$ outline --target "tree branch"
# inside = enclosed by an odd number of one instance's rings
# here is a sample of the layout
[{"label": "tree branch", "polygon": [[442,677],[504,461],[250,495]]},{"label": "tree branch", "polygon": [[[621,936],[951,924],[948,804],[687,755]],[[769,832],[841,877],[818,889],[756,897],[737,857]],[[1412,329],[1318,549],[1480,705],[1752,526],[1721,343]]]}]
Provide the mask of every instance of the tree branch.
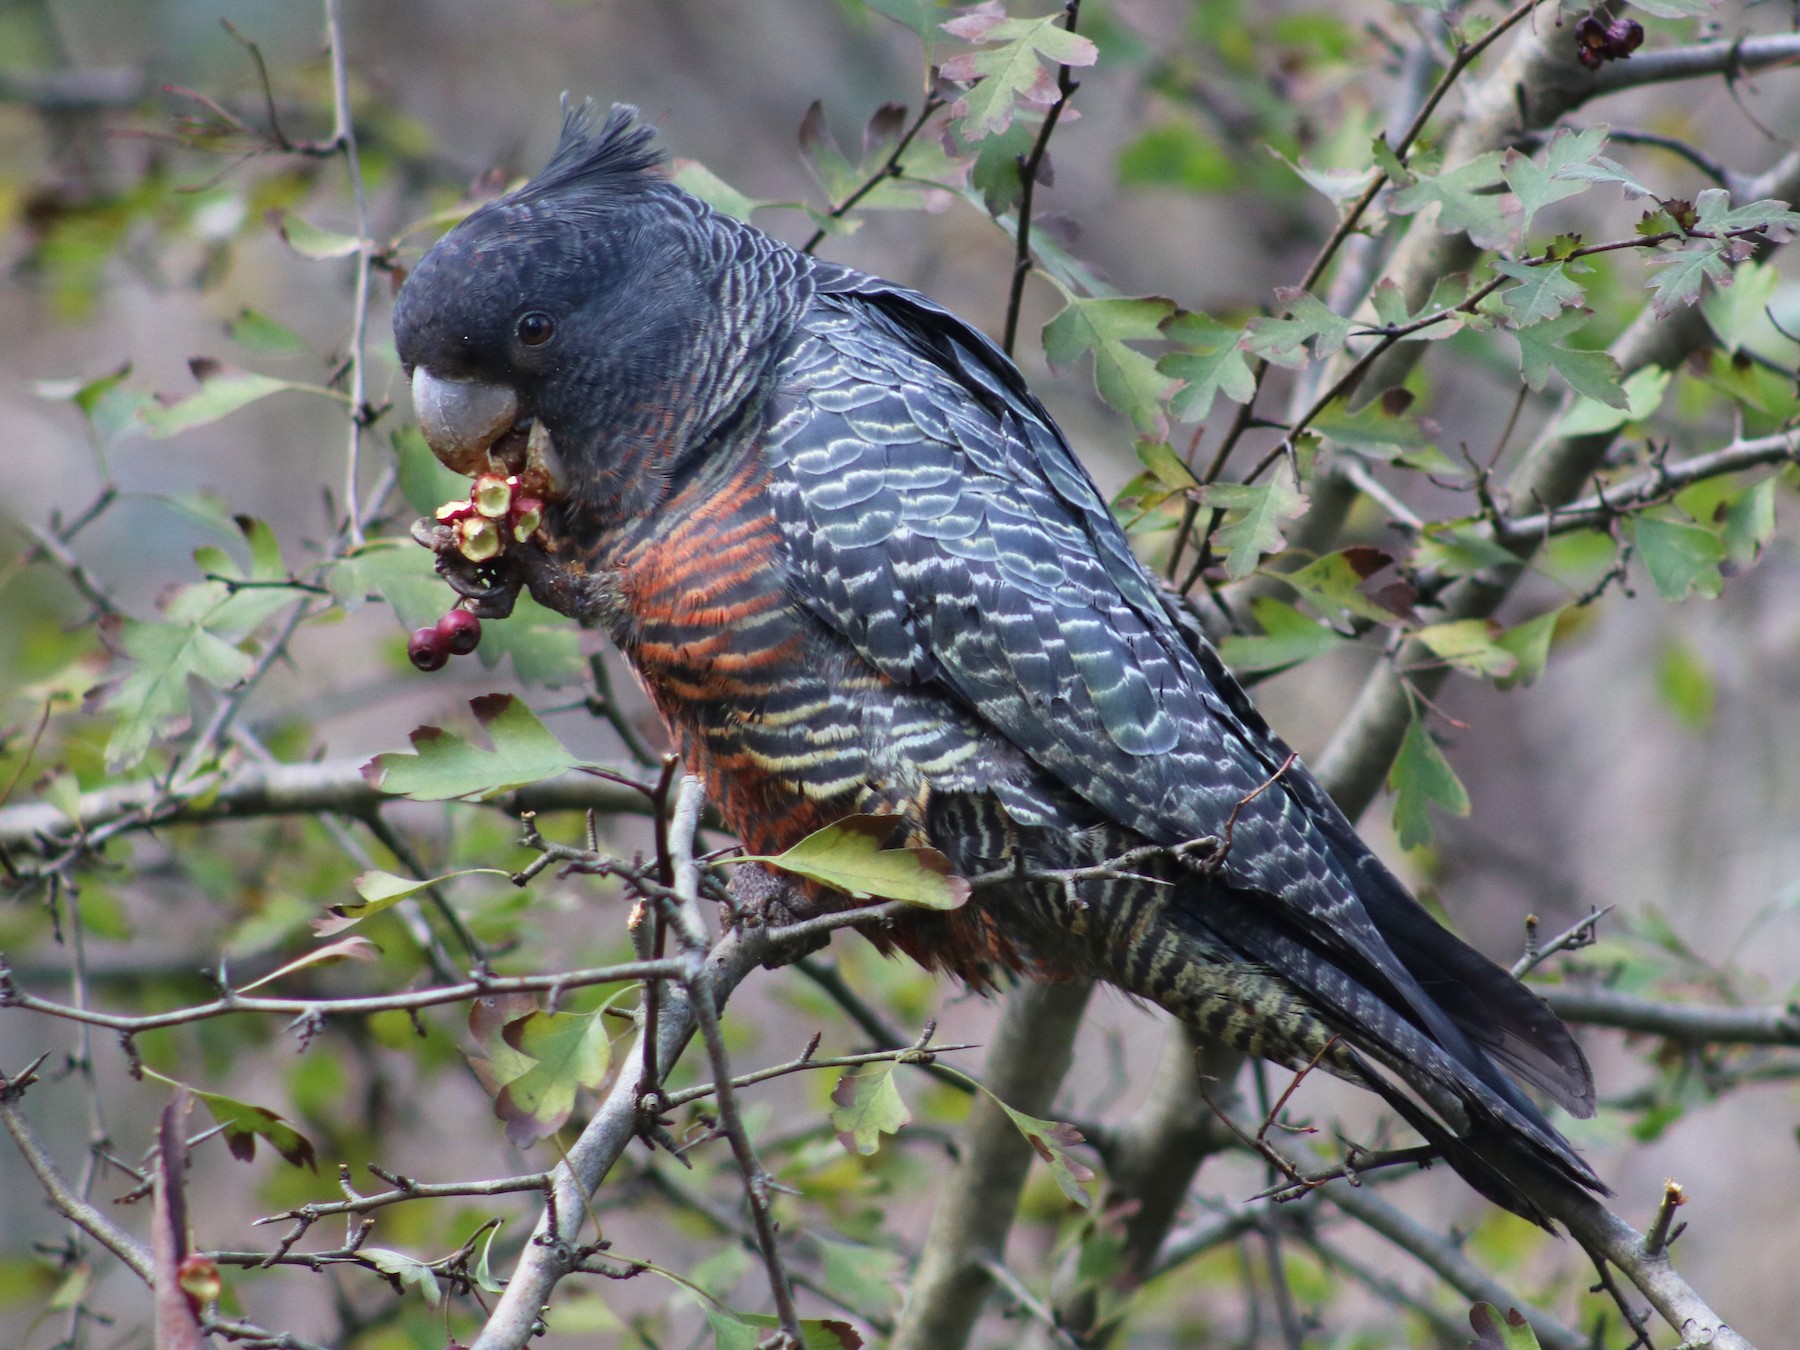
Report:
[{"label": "tree branch", "polygon": [[1534,986],[1534,991],[1565,1021],[1654,1035],[1685,1044],[1800,1046],[1800,1003],[1746,1007],[1697,1006],[1662,1001],[1576,984]]}]

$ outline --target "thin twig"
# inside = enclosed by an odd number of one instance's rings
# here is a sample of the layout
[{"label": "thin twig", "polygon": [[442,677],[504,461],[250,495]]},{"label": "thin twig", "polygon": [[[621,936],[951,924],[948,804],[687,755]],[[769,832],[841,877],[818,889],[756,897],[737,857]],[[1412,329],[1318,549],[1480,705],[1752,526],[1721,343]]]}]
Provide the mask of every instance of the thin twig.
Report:
[{"label": "thin twig", "polygon": [[[1024,285],[1033,265],[1030,239],[1035,189],[1052,134],[1064,110],[1079,87],[1070,65],[1060,65],[1058,75],[1058,96],[1045,115],[1029,153],[1018,161],[1021,195],[1017,211],[1014,260],[1009,286],[1008,301],[1001,349],[1013,356],[1022,305]],[[1064,8],[1064,28],[1070,35],[1076,31],[1081,0],[1066,0]]]}]

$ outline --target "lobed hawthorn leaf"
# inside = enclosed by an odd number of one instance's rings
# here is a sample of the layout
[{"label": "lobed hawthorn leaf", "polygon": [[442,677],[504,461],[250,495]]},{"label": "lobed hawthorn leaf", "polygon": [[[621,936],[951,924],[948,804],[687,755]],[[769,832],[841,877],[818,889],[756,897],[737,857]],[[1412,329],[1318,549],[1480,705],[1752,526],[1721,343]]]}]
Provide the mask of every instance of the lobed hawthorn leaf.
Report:
[{"label": "lobed hawthorn leaf", "polygon": [[1354,327],[1350,320],[1336,314],[1308,291],[1283,286],[1275,293],[1285,309],[1285,318],[1259,317],[1249,323],[1239,344],[1242,348],[1278,365],[1297,368],[1340,351]]},{"label": "lobed hawthorn leaf", "polygon": [[1787,203],[1773,199],[1756,200],[1741,207],[1732,208],[1728,191],[1722,188],[1712,188],[1701,192],[1694,199],[1696,219],[1695,229],[1711,232],[1752,229],[1765,229],[1775,233],[1778,243],[1800,227],[1800,213],[1791,209]]},{"label": "lobed hawthorn leaf", "polygon": [[108,770],[119,772],[140,763],[155,740],[187,726],[191,704],[189,680],[196,679],[223,691],[247,678],[256,664],[250,656],[200,623],[162,623],[131,620],[124,625],[120,642],[136,665],[106,700],[106,706],[120,715],[106,748]]},{"label": "lobed hawthorn leaf", "polygon": [[1255,392],[1255,380],[1240,343],[1242,330],[1223,324],[1200,312],[1178,311],[1162,323],[1162,334],[1181,349],[1165,354],[1157,363],[1158,372],[1184,382],[1170,402],[1170,412],[1181,421],[1198,422],[1210,415],[1216,396],[1221,393],[1239,404],[1248,402]]},{"label": "lobed hawthorn leaf", "polygon": [[1614,183],[1620,185],[1627,200],[1652,197],[1657,195],[1620,164],[1606,156],[1596,155],[1584,162],[1569,162],[1558,167],[1553,175],[1556,179],[1592,183]]},{"label": "lobed hawthorn leaf", "polygon": [[1296,489],[1292,471],[1284,461],[1266,483],[1252,485],[1223,483],[1206,484],[1199,489],[1201,504],[1227,512],[1226,522],[1216,531],[1216,542],[1226,551],[1225,570],[1231,579],[1240,580],[1256,571],[1264,556],[1279,552],[1286,545],[1282,522],[1300,515],[1306,507],[1306,497]]},{"label": "lobed hawthorn leaf", "polygon": [[[828,201],[835,206],[863,188],[884,165],[903,127],[907,110],[901,104],[883,104],[870,120],[861,157],[853,162],[841,149],[825,123],[822,102],[815,100],[803,119],[799,134],[800,148]],[[931,176],[933,172],[953,174],[960,172],[939,145],[935,159],[928,165],[923,160],[936,141],[924,136],[911,145],[906,161],[908,177],[884,176],[858,200],[857,209],[921,209],[935,213],[947,209],[953,197],[949,191],[914,178]]]},{"label": "lobed hawthorn leaf", "polygon": [[1727,557],[1726,545],[1718,533],[1702,526],[1654,516],[1638,515],[1629,521],[1634,542],[1656,589],[1665,600],[1677,602],[1696,592],[1710,599],[1719,595],[1724,585],[1719,566]]},{"label": "lobed hawthorn leaf", "polygon": [[1252,616],[1263,631],[1260,635],[1227,637],[1219,646],[1219,655],[1231,669],[1240,673],[1271,673],[1287,669],[1345,645],[1349,640],[1333,629],[1300,613],[1291,606],[1272,597],[1258,596],[1251,601]]},{"label": "lobed hawthorn leaf", "polygon": [[1068,304],[1043,330],[1045,356],[1052,365],[1065,368],[1092,351],[1096,388],[1108,404],[1128,416],[1140,431],[1160,436],[1166,422],[1160,403],[1176,388],[1176,382],[1159,371],[1155,359],[1128,346],[1130,342],[1163,340],[1162,324],[1176,311],[1172,301],[1159,297],[1070,297]]},{"label": "lobed hawthorn leaf", "polygon": [[1617,409],[1629,406],[1621,382],[1621,371],[1616,361],[1606,352],[1569,347],[1564,340],[1585,325],[1591,313],[1584,309],[1572,309],[1535,324],[1512,330],[1520,346],[1522,376],[1533,391],[1543,389],[1550,369],[1555,369],[1575,392]]},{"label": "lobed hawthorn leaf", "polygon": [[1391,554],[1366,546],[1353,546],[1318,559],[1293,572],[1267,572],[1272,576],[1288,585],[1315,606],[1322,615],[1333,620],[1339,619],[1347,612],[1379,623],[1391,625],[1407,616],[1370,596],[1361,589],[1362,584],[1393,561]]},{"label": "lobed hawthorn leaf", "polygon": [[1700,299],[1704,281],[1710,278],[1718,288],[1730,287],[1732,280],[1732,269],[1723,257],[1724,245],[1717,240],[1698,240],[1683,249],[1652,255],[1648,265],[1660,269],[1650,280],[1651,304],[1658,318],[1666,318],[1679,306],[1695,304]]},{"label": "lobed hawthorn leaf", "polygon": [[913,1119],[893,1080],[896,1061],[878,1061],[873,1063],[852,1066],[841,1075],[831,1095],[834,1105],[829,1117],[844,1147],[855,1154],[868,1155],[878,1151],[882,1134],[896,1134]]},{"label": "lobed hawthorn leaf", "polygon": [[483,1088],[496,1099],[505,1085],[530,1070],[533,1061],[506,1041],[503,1033],[509,1024],[539,1010],[539,1000],[529,992],[515,991],[481,996],[471,1003],[468,1015],[468,1029],[476,1045],[466,1054],[470,1067]]},{"label": "lobed hawthorn leaf", "polygon": [[495,1101],[495,1114],[505,1121],[508,1140],[524,1149],[558,1130],[571,1117],[578,1089],[597,1090],[604,1082],[611,1067],[611,1046],[603,1013],[565,1013],[534,1010],[503,1025],[501,1039],[529,1063],[525,1069],[504,1082]]},{"label": "lobed hawthorn leaf", "polygon": [[1528,232],[1537,210],[1587,190],[1591,183],[1562,170],[1591,163],[1606,143],[1607,127],[1595,126],[1578,132],[1560,127],[1546,148],[1542,166],[1515,149],[1506,151],[1502,169],[1503,178],[1521,204],[1522,212],[1519,234],[1522,239]]},{"label": "lobed hawthorn leaf", "polygon": [[1182,492],[1199,486],[1191,470],[1168,442],[1139,439],[1134,446],[1138,459],[1162,487],[1174,492]]},{"label": "lobed hawthorn leaf", "polygon": [[1393,823],[1401,847],[1408,849],[1429,846],[1435,837],[1428,810],[1432,804],[1455,816],[1468,816],[1472,807],[1466,791],[1423,721],[1416,714],[1408,725],[1401,748],[1388,774],[1387,787],[1394,795]]},{"label": "lobed hawthorn leaf", "polygon": [[1497,298],[1508,309],[1514,325],[1527,326],[1555,316],[1566,308],[1580,306],[1585,299],[1585,289],[1566,275],[1567,261],[1557,261],[1535,265],[1498,259],[1493,265],[1496,272],[1515,279],[1519,283],[1500,292]]},{"label": "lobed hawthorn leaf", "polygon": [[[985,137],[974,145],[975,157],[969,172],[971,186],[980,194],[984,209],[996,219],[1019,204],[1022,198],[1021,162],[1033,148],[1039,128],[1032,122],[1017,121],[1005,131]],[[1054,177],[1050,155],[1046,154],[1039,166],[1036,182],[1047,187],[1051,185]]]},{"label": "lobed hawthorn leaf", "polygon": [[1418,449],[1431,443],[1431,438],[1416,418],[1407,415],[1404,409],[1395,413],[1385,399],[1373,399],[1353,412],[1349,410],[1347,397],[1341,396],[1329,402],[1309,424],[1310,430],[1335,443],[1374,455],[1391,456],[1395,450]]},{"label": "lobed hawthorn leaf", "polygon": [[1504,198],[1495,190],[1503,183],[1504,157],[1500,151],[1490,151],[1452,170],[1433,175],[1417,175],[1410,185],[1396,192],[1389,205],[1395,215],[1411,215],[1436,206],[1435,228],[1446,234],[1466,233],[1476,244],[1493,248],[1511,237],[1503,216]]},{"label": "lobed hawthorn leaf", "polygon": [[1059,93],[1053,67],[1093,65],[1099,52],[1090,38],[1065,30],[1057,13],[1034,19],[1006,17],[1000,0],[990,0],[941,25],[943,30],[982,49],[953,56],[940,65],[943,78],[973,86],[950,107],[961,137],[969,143],[1006,130],[1019,110],[1046,110],[1056,102]]},{"label": "lobed hawthorn leaf", "polygon": [[886,847],[901,822],[893,815],[859,814],[845,817],[810,834],[779,855],[746,855],[725,861],[734,863],[757,862],[822,883],[860,900],[896,900],[930,909],[951,910],[965,904],[971,892],[967,881],[955,873],[949,860],[939,850],[923,847]]},{"label": "lobed hawthorn leaf", "polygon": [[523,702],[512,695],[490,694],[470,700],[471,710],[494,746],[487,751],[433,725],[417,729],[410,737],[416,753],[391,752],[378,755],[363,767],[363,775],[378,790],[424,802],[465,798],[488,799],[584,765],[551,734]]},{"label": "lobed hawthorn leaf", "polygon": [[1391,329],[1403,327],[1428,316],[1439,316],[1436,321],[1407,336],[1403,341],[1439,341],[1453,336],[1464,328],[1480,322],[1480,316],[1459,311],[1457,307],[1466,300],[1469,289],[1469,274],[1459,272],[1445,275],[1436,281],[1429,296],[1414,314],[1407,312],[1404,294],[1397,282],[1385,277],[1371,291],[1371,304],[1382,327]]}]

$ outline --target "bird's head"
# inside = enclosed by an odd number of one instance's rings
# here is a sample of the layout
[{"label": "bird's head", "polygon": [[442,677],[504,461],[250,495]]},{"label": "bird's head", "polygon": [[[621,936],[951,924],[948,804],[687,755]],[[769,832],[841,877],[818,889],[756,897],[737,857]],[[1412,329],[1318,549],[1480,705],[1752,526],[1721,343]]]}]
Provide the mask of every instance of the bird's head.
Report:
[{"label": "bird's head", "polygon": [[395,304],[394,327],[399,357],[410,374],[415,408],[424,435],[439,459],[460,473],[539,470],[537,491],[577,502],[599,522],[633,516],[655,500],[700,430],[719,419],[705,398],[719,334],[741,327],[724,310],[732,224],[721,220],[662,176],[652,128],[618,105],[601,122],[590,103],[566,107],[561,142],[546,168],[525,186],[475,211],[440,240],[411,272]]}]

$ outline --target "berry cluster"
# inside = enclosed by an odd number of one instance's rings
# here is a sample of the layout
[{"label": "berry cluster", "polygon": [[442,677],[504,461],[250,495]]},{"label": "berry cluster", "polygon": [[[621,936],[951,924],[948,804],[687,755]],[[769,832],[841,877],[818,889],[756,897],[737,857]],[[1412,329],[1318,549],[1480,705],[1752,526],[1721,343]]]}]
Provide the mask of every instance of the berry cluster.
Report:
[{"label": "berry cluster", "polygon": [[455,530],[457,550],[469,561],[479,563],[495,558],[511,543],[524,543],[541,527],[543,507],[539,499],[521,494],[521,478],[488,473],[476,477],[468,500],[447,502],[435,511],[436,519]]},{"label": "berry cluster", "polygon": [[1641,24],[1633,19],[1614,19],[1609,21],[1591,13],[1576,24],[1575,31],[1578,46],[1577,57],[1581,64],[1589,70],[1598,70],[1605,61],[1627,59],[1644,41],[1645,33]]},{"label": "berry cluster", "polygon": [[451,655],[468,655],[479,646],[482,627],[480,619],[465,609],[455,608],[443,615],[435,625],[420,628],[414,631],[408,642],[408,655],[415,667],[422,671],[433,671],[443,667]]},{"label": "berry cluster", "polygon": [[[541,499],[525,494],[519,476],[490,473],[477,476],[467,499],[448,502],[436,509],[434,526],[420,536],[421,521],[414,534],[439,552],[439,570],[444,572],[446,556],[453,554],[474,565],[493,565],[512,547],[525,544],[538,535],[544,519]],[[408,642],[408,657],[421,672],[441,669],[452,655],[468,655],[480,645],[481,619],[467,607],[474,602],[466,598],[433,625],[415,630]]]}]

